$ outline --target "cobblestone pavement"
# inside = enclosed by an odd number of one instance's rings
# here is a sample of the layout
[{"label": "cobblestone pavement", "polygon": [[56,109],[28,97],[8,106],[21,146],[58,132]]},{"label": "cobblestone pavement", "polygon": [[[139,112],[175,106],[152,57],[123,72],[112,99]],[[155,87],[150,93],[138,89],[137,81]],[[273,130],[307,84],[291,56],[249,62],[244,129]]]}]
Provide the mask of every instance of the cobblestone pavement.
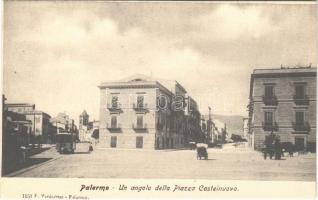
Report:
[{"label": "cobblestone pavement", "polygon": [[196,151],[190,150],[134,150],[112,149],[95,149],[90,154],[86,151],[78,151],[74,154],[66,155],[61,155],[53,148],[32,157],[32,159],[38,159],[49,158],[49,160],[31,167],[15,172],[10,176],[27,177],[31,177],[96,178],[173,178],[182,179],[245,180],[278,180],[315,181],[316,174],[315,169],[315,158],[316,154],[309,154],[292,157],[285,157],[281,160],[264,160],[261,153],[246,149],[237,148],[219,149],[209,149],[209,160],[196,160]]}]

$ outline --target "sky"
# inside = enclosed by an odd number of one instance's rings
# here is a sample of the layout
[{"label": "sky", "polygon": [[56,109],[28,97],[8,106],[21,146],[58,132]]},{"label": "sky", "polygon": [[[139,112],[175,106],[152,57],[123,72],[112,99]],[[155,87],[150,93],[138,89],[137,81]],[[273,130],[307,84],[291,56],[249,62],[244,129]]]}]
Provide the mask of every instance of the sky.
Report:
[{"label": "sky", "polygon": [[99,118],[100,95],[98,86],[101,82],[119,80],[137,74],[141,74],[171,80],[177,80],[199,104],[202,115],[208,112],[208,106],[212,106],[212,113],[217,114],[247,116],[246,107],[248,103],[250,76],[254,68],[278,68],[282,65],[286,66],[307,65],[317,66],[317,41],[316,6],[312,4],[253,4],[194,2],[105,2],[28,1],[12,2],[4,1],[4,47],[3,90],[8,102],[15,103],[23,102],[36,104],[36,109],[46,112],[53,117],[60,112],[67,112],[78,124],[78,117],[85,108],[89,114],[91,120]]}]

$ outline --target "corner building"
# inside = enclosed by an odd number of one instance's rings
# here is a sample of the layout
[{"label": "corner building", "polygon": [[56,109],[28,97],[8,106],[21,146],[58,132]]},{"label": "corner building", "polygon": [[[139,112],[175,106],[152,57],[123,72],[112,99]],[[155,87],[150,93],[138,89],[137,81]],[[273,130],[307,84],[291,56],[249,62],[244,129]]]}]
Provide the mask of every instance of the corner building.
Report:
[{"label": "corner building", "polygon": [[265,138],[272,133],[279,135],[281,142],[289,142],[295,145],[295,151],[310,151],[315,152],[316,146],[316,68],[307,67],[301,68],[289,68],[267,69],[255,69],[251,76],[250,89],[249,120],[249,131],[252,136],[254,149],[261,149],[264,145]]},{"label": "corner building", "polygon": [[[182,99],[184,99],[186,92],[184,88],[176,81],[170,81],[165,83],[159,82],[143,75],[137,75],[124,80],[116,82],[109,82],[103,83],[99,86],[100,90],[100,116],[99,139],[99,145],[103,147],[112,148],[132,148],[155,149],[182,148],[185,143],[185,131],[186,125],[184,109],[177,110],[171,109],[179,103],[174,103],[174,98],[177,96]],[[185,105],[183,100],[181,102],[182,107]]]}]

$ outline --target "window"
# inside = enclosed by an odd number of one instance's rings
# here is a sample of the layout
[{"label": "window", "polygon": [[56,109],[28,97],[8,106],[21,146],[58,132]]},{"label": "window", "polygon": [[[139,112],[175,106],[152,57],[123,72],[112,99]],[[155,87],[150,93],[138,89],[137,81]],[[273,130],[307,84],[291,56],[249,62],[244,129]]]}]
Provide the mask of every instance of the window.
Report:
[{"label": "window", "polygon": [[114,108],[118,108],[118,96],[113,96],[112,99],[112,107]]},{"label": "window", "polygon": [[295,149],[296,151],[300,151],[305,149],[305,139],[302,137],[295,137]]},{"label": "window", "polygon": [[143,148],[143,137],[141,136],[137,136],[136,139],[136,148]]},{"label": "window", "polygon": [[110,143],[111,148],[116,148],[117,146],[117,136],[111,136],[111,145]]},{"label": "window", "polygon": [[264,121],[265,119],[265,124],[268,125],[272,125],[273,123],[273,112],[267,112],[269,111],[265,112]]},{"label": "window", "polygon": [[274,86],[272,85],[266,85],[265,88],[265,97],[273,97],[274,95]]},{"label": "window", "polygon": [[36,117],[35,119],[36,123],[40,123],[41,119],[40,117]]},{"label": "window", "polygon": [[304,124],[304,112],[300,111],[297,111],[295,114],[296,125],[297,124]]},{"label": "window", "polygon": [[295,94],[296,98],[301,99],[303,99],[305,96],[305,86],[303,85],[296,85],[295,88]]},{"label": "window", "polygon": [[137,128],[143,128],[143,116],[137,116]]},{"label": "window", "polygon": [[143,108],[144,104],[144,96],[138,96],[137,99],[137,108]]},{"label": "window", "polygon": [[117,116],[112,116],[111,119],[111,128],[117,128]]}]

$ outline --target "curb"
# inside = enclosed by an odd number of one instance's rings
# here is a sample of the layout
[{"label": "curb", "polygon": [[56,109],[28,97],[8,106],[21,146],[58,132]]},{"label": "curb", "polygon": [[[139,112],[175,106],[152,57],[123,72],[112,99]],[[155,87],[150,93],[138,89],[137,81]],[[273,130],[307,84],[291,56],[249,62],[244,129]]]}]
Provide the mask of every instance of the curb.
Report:
[{"label": "curb", "polygon": [[15,172],[13,172],[5,176],[6,177],[14,177],[24,173],[31,170],[39,167],[46,164],[54,161],[61,158],[62,157],[56,157],[58,158],[54,158],[45,162],[41,163],[37,165],[32,166],[22,169],[19,170]]}]

